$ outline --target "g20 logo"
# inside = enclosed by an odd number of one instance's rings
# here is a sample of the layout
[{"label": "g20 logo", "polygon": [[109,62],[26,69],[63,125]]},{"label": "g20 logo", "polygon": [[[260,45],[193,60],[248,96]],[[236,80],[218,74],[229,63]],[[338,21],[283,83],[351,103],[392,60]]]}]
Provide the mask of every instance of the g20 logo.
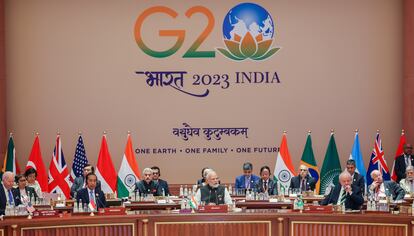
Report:
[{"label": "g20 logo", "polygon": [[[224,44],[227,48],[216,48],[222,55],[233,60],[240,61],[247,59],[256,60],[263,60],[268,58],[277,52],[281,48],[271,48],[275,36],[273,19],[266,9],[254,3],[242,3],[230,9],[223,21],[222,31]],[[182,29],[166,30],[159,30],[159,36],[164,37],[176,37],[177,39],[174,45],[167,50],[161,51],[153,50],[144,43],[141,32],[143,23],[150,15],[158,13],[166,14],[175,19],[179,14],[172,9],[164,6],[156,6],[147,9],[139,15],[136,21],[134,31],[135,39],[140,49],[149,56],[160,58],[168,57],[176,53],[182,47],[185,37],[186,31]],[[201,6],[196,6],[188,9],[185,13],[186,18],[191,18],[195,13],[200,13],[206,16],[208,22],[206,27],[191,46],[187,50],[182,57],[185,58],[211,58],[215,57],[215,51],[199,51],[197,50],[214,29],[214,25],[215,19],[213,14],[208,8]]]}]

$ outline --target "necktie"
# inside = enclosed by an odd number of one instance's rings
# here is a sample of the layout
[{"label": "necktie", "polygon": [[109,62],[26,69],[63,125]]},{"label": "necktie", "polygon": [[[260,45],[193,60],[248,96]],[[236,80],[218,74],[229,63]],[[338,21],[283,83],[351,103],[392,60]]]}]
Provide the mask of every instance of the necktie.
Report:
[{"label": "necktie", "polygon": [[302,182],[301,186],[302,184],[301,188],[302,192],[306,191],[306,187],[305,178],[304,180],[303,178]]},{"label": "necktie", "polygon": [[345,202],[346,198],[346,194],[345,190],[343,190],[340,200],[340,205],[343,205]]},{"label": "necktie", "polygon": [[264,181],[264,192],[266,192],[268,188],[267,185],[267,181]]},{"label": "necktie", "polygon": [[91,204],[94,209],[96,208],[95,199],[94,198],[93,191],[90,191],[90,196],[89,194],[90,202]]},{"label": "necktie", "polygon": [[246,189],[250,189],[250,179],[251,178],[247,177],[245,179],[245,185]]},{"label": "necktie", "polygon": [[12,205],[13,203],[13,196],[11,190],[8,190],[9,201],[9,205]]}]

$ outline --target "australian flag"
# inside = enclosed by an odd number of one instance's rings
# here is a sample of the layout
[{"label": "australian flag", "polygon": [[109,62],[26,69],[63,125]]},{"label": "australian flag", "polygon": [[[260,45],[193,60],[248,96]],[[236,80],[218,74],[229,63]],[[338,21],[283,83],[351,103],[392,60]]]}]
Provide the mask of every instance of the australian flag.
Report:
[{"label": "australian flag", "polygon": [[78,141],[75,152],[74,161],[72,167],[70,179],[73,184],[75,178],[83,175],[83,169],[86,164],[88,164],[88,160],[87,159],[84,145],[83,140],[81,135],[79,135]]},{"label": "australian flag", "polygon": [[382,147],[382,143],[380,138],[380,134],[377,132],[373,151],[372,152],[366,177],[368,187],[373,181],[373,180],[370,175],[373,170],[379,170],[382,174],[384,181],[389,180],[390,180],[390,174],[389,169],[386,163],[385,157],[384,156],[384,152]]}]

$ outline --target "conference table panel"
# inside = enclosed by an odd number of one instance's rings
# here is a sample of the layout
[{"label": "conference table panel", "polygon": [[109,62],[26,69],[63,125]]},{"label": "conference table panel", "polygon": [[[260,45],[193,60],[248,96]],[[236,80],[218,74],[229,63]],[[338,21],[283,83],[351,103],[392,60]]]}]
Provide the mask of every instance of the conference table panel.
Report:
[{"label": "conference table panel", "polygon": [[332,235],[343,236],[361,236],[370,235],[393,236],[403,236],[412,235],[413,229],[413,217],[406,215],[378,214],[344,214],[336,213],[334,214],[319,214],[313,215],[301,214],[289,217],[289,226],[290,236]]},{"label": "conference table panel", "polygon": [[7,232],[6,235],[20,236],[50,236],[54,235],[67,236],[71,235],[84,236],[105,236],[118,235],[133,236],[138,235],[136,223],[137,221],[136,216],[90,216],[86,214],[79,216],[71,216],[28,219],[21,217],[9,218],[3,222],[3,229]]},{"label": "conference table panel", "polygon": [[217,235],[230,236],[235,235],[239,236],[256,235],[305,236],[309,235],[328,236],[363,236],[367,235],[396,236],[413,235],[414,216],[406,214],[395,215],[388,213],[302,213],[289,210],[267,209],[245,209],[240,212],[218,213],[180,213],[174,210],[166,211],[154,210],[132,211],[125,215],[100,215],[90,216],[86,214],[62,214],[58,217],[26,219],[28,217],[6,217],[0,224],[0,235],[12,236],[39,236],[60,235],[64,236],[75,235],[83,236],[106,235],[149,236],[162,236],[169,235],[190,236]]},{"label": "conference table panel", "polygon": [[282,221],[279,222],[277,217],[270,217],[266,214],[244,213],[236,214],[238,213],[206,213],[204,214],[197,213],[193,214],[170,214],[148,215],[142,220],[146,222],[143,223],[144,235],[164,236],[175,235],[187,235],[191,236],[198,235],[202,236],[213,235],[219,235],[228,236],[235,235],[239,236],[258,235],[262,235],[266,236],[277,235],[279,228],[283,229]]}]

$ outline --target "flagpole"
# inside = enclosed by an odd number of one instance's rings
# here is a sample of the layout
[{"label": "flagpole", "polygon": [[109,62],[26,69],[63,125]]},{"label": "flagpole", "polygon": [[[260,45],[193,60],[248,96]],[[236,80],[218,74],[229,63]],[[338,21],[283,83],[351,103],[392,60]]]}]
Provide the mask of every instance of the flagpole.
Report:
[{"label": "flagpole", "polygon": [[[382,176],[383,174],[381,170],[382,168],[381,167],[381,163],[382,162],[378,161],[378,169],[381,174]],[[377,137],[380,133],[380,129],[377,129]],[[377,138],[376,141],[374,142],[377,142]],[[379,155],[379,153],[376,154]],[[382,147],[382,142],[381,145]],[[375,150],[375,145],[374,148]]]},{"label": "flagpole", "polygon": [[9,134],[9,138],[13,138],[13,132],[10,132]]},{"label": "flagpole", "polygon": [[38,137],[40,135],[39,132],[35,131],[35,136]]},{"label": "flagpole", "polygon": [[78,131],[78,135],[81,136],[82,136],[82,131]]}]

